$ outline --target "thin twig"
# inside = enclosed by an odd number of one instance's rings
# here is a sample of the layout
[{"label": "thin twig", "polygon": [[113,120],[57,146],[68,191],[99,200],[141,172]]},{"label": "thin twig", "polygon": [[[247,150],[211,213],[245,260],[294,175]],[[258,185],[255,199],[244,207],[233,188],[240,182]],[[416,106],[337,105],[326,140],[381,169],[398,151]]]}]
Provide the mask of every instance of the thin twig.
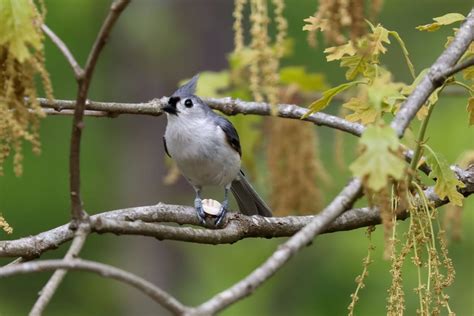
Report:
[{"label": "thin twig", "polygon": [[474,66],[474,57],[457,64],[450,69],[445,72],[443,76],[445,80],[451,76],[461,71],[470,67]]},{"label": "thin twig", "polygon": [[[29,315],[32,316],[40,316],[52,298],[57,289],[64,278],[67,272],[67,270],[60,269],[62,270],[56,270],[41,291],[39,296],[32,309]],[[90,225],[86,224],[82,224],[76,231],[73,241],[64,258],[65,261],[71,260],[77,258],[83,246],[90,231]]]},{"label": "thin twig", "polygon": [[47,25],[44,24],[41,26],[43,31],[57,47],[61,52],[64,56],[70,65],[72,69],[76,79],[77,80],[83,76],[83,70],[80,66],[67,46]]},{"label": "thin twig", "polygon": [[0,278],[8,277],[21,274],[28,274],[38,272],[48,271],[60,269],[85,271],[95,273],[103,277],[118,280],[134,287],[142,292],[171,312],[176,315],[182,315],[189,309],[165,291],[146,280],[138,276],[131,273],[112,266],[96,262],[78,259],[72,260],[47,260],[30,262],[18,264],[2,268],[0,268]]},{"label": "thin twig", "polygon": [[83,117],[89,88],[92,76],[99,56],[107,40],[114,25],[121,13],[131,0],[115,0],[112,4],[109,12],[103,24],[89,55],[83,74],[78,80],[78,92],[74,111],[74,115],[71,139],[70,154],[70,187],[72,222],[76,224],[84,219],[87,215],[83,209],[80,191],[80,150],[82,131],[84,127]]}]

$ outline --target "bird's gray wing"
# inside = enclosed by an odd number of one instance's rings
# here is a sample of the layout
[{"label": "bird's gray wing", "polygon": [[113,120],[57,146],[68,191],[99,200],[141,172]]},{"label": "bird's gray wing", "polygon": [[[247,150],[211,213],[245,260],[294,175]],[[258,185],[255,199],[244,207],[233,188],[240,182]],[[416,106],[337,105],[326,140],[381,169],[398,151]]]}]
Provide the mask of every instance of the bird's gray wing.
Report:
[{"label": "bird's gray wing", "polygon": [[238,134],[236,130],[230,121],[223,117],[219,115],[214,113],[216,115],[214,116],[213,117],[215,122],[224,132],[228,143],[232,148],[238,152],[240,157],[242,155],[239,137]]},{"label": "bird's gray wing", "polygon": [[168,150],[165,136],[163,136],[163,143],[166,154],[170,157],[172,156],[170,155]]}]

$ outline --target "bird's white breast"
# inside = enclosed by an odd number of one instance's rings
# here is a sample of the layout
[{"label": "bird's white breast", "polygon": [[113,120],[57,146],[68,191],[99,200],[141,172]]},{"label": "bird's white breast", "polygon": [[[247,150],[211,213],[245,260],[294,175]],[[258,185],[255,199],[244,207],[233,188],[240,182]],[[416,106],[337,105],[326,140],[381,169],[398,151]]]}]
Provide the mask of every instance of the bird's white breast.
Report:
[{"label": "bird's white breast", "polygon": [[223,186],[227,185],[235,179],[240,169],[240,155],[228,144],[224,131],[218,126],[211,121],[205,118],[201,119],[196,118],[187,120],[183,118],[171,117],[170,115],[165,134],[168,151],[177,164],[181,172],[188,180],[192,184],[196,186],[216,185]]}]

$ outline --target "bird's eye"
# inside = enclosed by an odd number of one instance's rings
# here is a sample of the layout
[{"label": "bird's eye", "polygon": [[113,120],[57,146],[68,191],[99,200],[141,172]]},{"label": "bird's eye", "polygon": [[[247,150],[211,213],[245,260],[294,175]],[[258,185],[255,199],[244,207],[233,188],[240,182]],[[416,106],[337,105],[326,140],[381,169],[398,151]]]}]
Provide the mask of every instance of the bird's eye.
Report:
[{"label": "bird's eye", "polygon": [[184,105],[189,108],[193,106],[193,103],[191,99],[186,99]]}]

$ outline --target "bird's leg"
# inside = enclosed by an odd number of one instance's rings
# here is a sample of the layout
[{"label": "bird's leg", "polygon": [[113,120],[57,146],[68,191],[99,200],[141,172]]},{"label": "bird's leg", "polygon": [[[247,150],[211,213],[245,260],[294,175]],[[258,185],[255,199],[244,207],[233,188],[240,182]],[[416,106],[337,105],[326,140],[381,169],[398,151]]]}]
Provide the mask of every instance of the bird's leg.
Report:
[{"label": "bird's leg", "polygon": [[228,194],[231,184],[228,185],[224,187],[224,200],[221,205],[219,213],[215,221],[215,225],[218,226],[221,222],[225,216],[227,212],[228,206]]},{"label": "bird's leg", "polygon": [[205,219],[205,215],[202,204],[202,200],[200,195],[201,191],[201,187],[194,187],[196,193],[196,197],[194,201],[194,204],[199,220],[202,224],[205,224],[206,223]]}]

